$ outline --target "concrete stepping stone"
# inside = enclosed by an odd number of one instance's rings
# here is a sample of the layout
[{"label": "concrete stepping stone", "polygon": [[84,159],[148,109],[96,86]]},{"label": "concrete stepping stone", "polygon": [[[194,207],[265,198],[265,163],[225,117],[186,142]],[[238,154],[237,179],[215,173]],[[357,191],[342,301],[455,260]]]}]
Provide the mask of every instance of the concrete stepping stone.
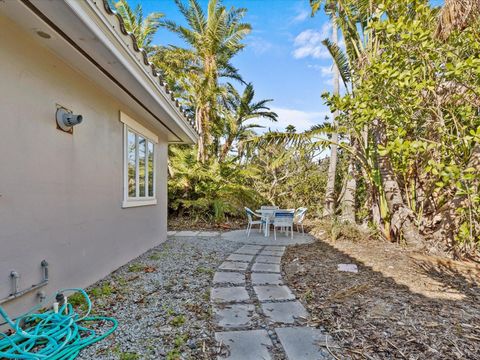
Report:
[{"label": "concrete stepping stone", "polygon": [[265,246],[264,250],[278,251],[282,251],[284,252],[286,248],[285,246],[273,245],[271,246]]},{"label": "concrete stepping stone", "polygon": [[265,263],[280,264],[281,262],[281,257],[277,256],[272,256],[260,255],[256,257],[256,262],[261,263]]},{"label": "concrete stepping stone", "polygon": [[167,231],[167,236],[174,236],[177,232],[178,231]]},{"label": "concrete stepping stone", "polygon": [[282,285],[283,283],[282,278],[280,274],[268,273],[252,273],[251,276],[252,284],[255,285]]},{"label": "concrete stepping stone", "polygon": [[271,303],[265,303],[261,304],[264,314],[273,322],[287,324],[291,324],[295,323],[296,318],[300,318],[307,319],[308,313],[302,304],[298,301],[287,301],[289,302]]},{"label": "concrete stepping stone", "polygon": [[195,237],[200,232],[198,231],[179,231],[174,235],[177,237]]},{"label": "concrete stepping stone", "polygon": [[228,270],[241,271],[245,271],[248,267],[249,264],[245,262],[244,262],[224,261],[219,267],[220,270]]},{"label": "concrete stepping stone", "polygon": [[252,261],[254,255],[236,254],[232,254],[226,259],[232,261],[237,261],[248,262]]},{"label": "concrete stepping stone", "polygon": [[250,326],[254,316],[255,316],[255,306],[251,304],[233,304],[229,305],[218,305],[214,307],[215,321],[217,325],[226,329],[231,328],[236,328],[241,327]]},{"label": "concrete stepping stone", "polygon": [[246,331],[238,331],[218,332],[214,335],[217,342],[225,344],[229,349],[229,354],[225,356],[218,356],[217,359],[240,360],[268,360],[273,359],[268,349],[273,346],[273,345],[268,335],[266,330],[250,330]]},{"label": "concrete stepping stone", "polygon": [[244,249],[240,248],[233,253],[236,254],[242,254],[255,255],[261,250],[257,249]]},{"label": "concrete stepping stone", "polygon": [[253,286],[254,290],[260,302],[267,301],[295,300],[295,296],[287,286],[275,285],[266,285],[264,286]]},{"label": "concrete stepping stone", "polygon": [[213,302],[217,303],[238,302],[243,302],[249,300],[250,298],[247,291],[244,287],[223,287],[219,288],[212,288],[211,291],[210,298]]},{"label": "concrete stepping stone", "polygon": [[[321,330],[315,328],[305,327],[289,327],[287,328],[276,328],[275,330],[289,360],[315,360],[332,359],[332,358],[327,349],[318,344],[325,344],[327,337]],[[330,344],[330,338],[328,338],[329,342]]]},{"label": "concrete stepping stone", "polygon": [[214,284],[227,283],[238,285],[245,285],[245,275],[244,273],[236,272],[216,272],[214,275],[213,282]]},{"label": "concrete stepping stone", "polygon": [[199,237],[215,237],[220,235],[220,232],[214,231],[200,231],[198,234]]},{"label": "concrete stepping stone", "polygon": [[256,263],[252,265],[252,271],[257,272],[265,272],[280,273],[280,265],[278,264],[257,263]]},{"label": "concrete stepping stone", "polygon": [[285,251],[273,250],[262,250],[260,254],[260,255],[277,256],[283,256],[284,252]]},{"label": "concrete stepping stone", "polygon": [[262,245],[246,244],[245,246],[244,244],[241,248],[249,249],[253,249],[258,250],[262,249],[263,247]]}]

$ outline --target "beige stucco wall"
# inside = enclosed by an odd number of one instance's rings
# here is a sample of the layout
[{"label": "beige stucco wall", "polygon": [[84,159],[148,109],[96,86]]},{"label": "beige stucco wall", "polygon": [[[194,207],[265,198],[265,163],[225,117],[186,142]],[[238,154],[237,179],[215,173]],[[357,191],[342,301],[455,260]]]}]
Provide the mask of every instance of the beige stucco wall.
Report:
[{"label": "beige stucco wall", "polygon": [[[10,293],[9,272],[14,269],[21,274],[20,289],[41,281],[40,263],[44,258],[50,263],[50,285],[43,289],[49,294],[62,287],[84,287],[100,279],[115,269],[166,239],[166,192],[167,146],[164,134],[158,133],[161,142],[157,145],[157,205],[122,209],[123,191],[123,126],[119,119],[119,110],[123,111],[142,122],[128,107],[119,103],[105,91],[95,86],[93,82],[70,67],[48,50],[38,45],[31,35],[23,33],[5,18],[0,17],[1,42],[0,53],[0,299]],[[54,118],[57,103],[85,116],[84,122],[75,128],[73,136],[57,130]],[[33,295],[6,305],[6,309],[13,314],[35,303]]]}]

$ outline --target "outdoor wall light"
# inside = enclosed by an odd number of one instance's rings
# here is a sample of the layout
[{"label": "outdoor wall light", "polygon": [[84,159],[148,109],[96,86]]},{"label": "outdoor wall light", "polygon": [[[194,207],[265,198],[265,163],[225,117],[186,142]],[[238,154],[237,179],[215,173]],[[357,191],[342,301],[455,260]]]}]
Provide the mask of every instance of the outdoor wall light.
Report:
[{"label": "outdoor wall light", "polygon": [[74,126],[80,124],[83,120],[83,116],[81,115],[76,115],[74,114],[70,111],[66,109],[62,108],[58,108],[56,114],[56,120],[58,127],[62,130],[66,132],[72,132],[73,125]]}]

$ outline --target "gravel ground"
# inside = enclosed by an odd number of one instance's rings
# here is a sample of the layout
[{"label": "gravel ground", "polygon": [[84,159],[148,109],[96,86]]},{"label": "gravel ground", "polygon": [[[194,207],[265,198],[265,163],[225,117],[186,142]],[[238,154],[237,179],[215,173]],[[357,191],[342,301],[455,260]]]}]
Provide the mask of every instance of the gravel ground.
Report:
[{"label": "gravel ground", "polygon": [[113,316],[120,322],[117,331],[110,337],[83,351],[79,359],[118,359],[123,360],[146,359],[213,359],[215,351],[214,332],[210,319],[212,314],[209,299],[209,294],[214,272],[220,263],[231,253],[242,245],[232,242],[227,242],[219,237],[209,238],[169,238],[166,242],[151,250],[117,270],[86,290],[93,297],[94,314]]}]

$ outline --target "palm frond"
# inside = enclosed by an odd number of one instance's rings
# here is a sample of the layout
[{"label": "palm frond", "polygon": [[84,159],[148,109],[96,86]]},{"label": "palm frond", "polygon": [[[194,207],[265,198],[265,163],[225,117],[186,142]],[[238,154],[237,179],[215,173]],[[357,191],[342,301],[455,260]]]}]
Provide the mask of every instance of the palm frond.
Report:
[{"label": "palm frond", "polygon": [[438,24],[436,31],[436,36],[445,41],[453,31],[457,30],[461,31],[471,25],[480,15],[480,0],[445,0],[445,3],[439,14]]},{"label": "palm frond", "polygon": [[337,44],[332,43],[328,38],[322,41],[322,45],[326,46],[332,57],[338,69],[343,81],[346,88],[348,89],[348,84],[351,78],[350,64],[347,57]]},{"label": "palm frond", "polygon": [[320,7],[324,1],[322,0],[310,0],[311,15],[312,17],[317,13],[320,8]]}]

